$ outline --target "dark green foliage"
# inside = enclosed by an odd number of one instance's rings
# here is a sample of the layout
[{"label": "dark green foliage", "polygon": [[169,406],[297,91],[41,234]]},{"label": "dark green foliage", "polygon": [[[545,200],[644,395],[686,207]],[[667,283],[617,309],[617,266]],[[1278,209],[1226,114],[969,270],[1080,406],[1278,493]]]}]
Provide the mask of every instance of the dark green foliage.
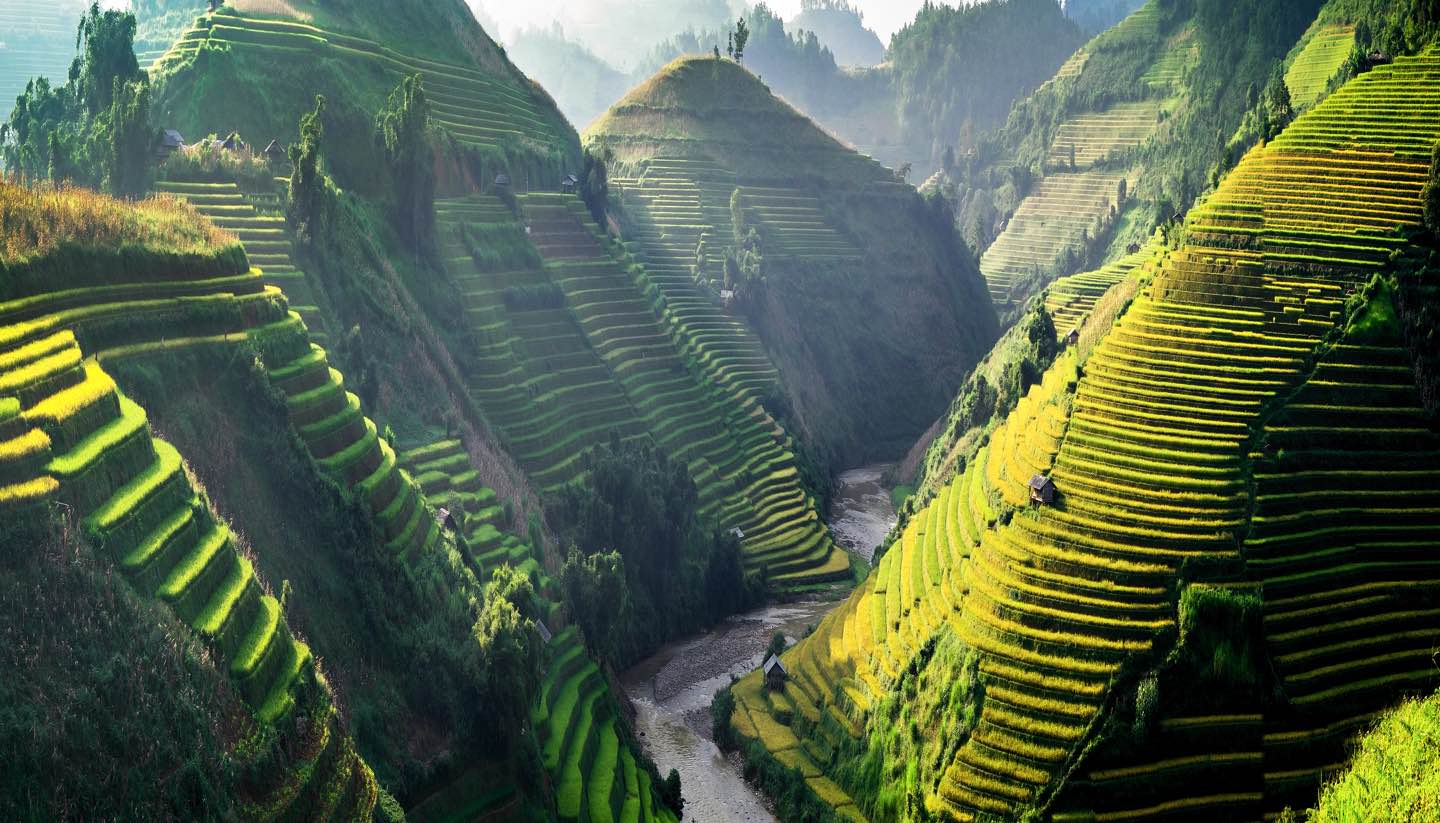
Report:
[{"label": "dark green foliage", "polygon": [[[1209,585],[1193,584],[1184,587],[1179,604],[1180,653],[1195,671],[1201,673],[1211,687],[1218,689],[1252,687],[1261,681],[1264,655],[1261,622],[1262,603],[1257,593]],[[1197,689],[1202,689],[1204,684],[1196,683]]]},{"label": "dark green foliage", "polygon": [[799,770],[782,764],[758,741],[748,740],[743,747],[744,763],[743,775],[747,781],[757,786],[774,802],[777,815],[780,819],[794,823],[838,823],[840,817],[812,792],[806,783],[804,776]]},{"label": "dark green foliage", "polygon": [[401,85],[391,93],[388,103],[377,118],[376,127],[377,139],[383,148],[390,173],[390,189],[393,200],[393,214],[402,239],[413,249],[420,250],[433,245],[435,221],[434,203],[436,184],[434,152],[430,136],[430,110],[422,85],[422,78],[419,74],[404,78]]},{"label": "dark green foliage", "polygon": [[923,819],[924,797],[978,723],[986,692],[979,673],[979,655],[964,646],[950,629],[945,628],[927,643],[867,719],[865,739],[841,752],[834,775],[872,820]]},{"label": "dark green foliage", "polygon": [[953,8],[949,5],[927,2],[914,21],[892,37],[889,53],[902,128],[909,142],[930,146],[930,160],[938,164],[956,135],[975,134],[1002,123],[1014,100],[1043,83],[1084,41],[1083,35],[1052,0],[1005,0]]},{"label": "dark green foliage", "polygon": [[1434,239],[1440,242],[1440,143],[1432,149],[1432,154],[1428,180],[1422,192],[1422,198],[1424,206],[1424,224]]},{"label": "dark green foliage", "polygon": [[1280,66],[1276,65],[1265,90],[1261,108],[1262,120],[1262,140],[1266,142],[1274,139],[1290,123],[1294,116],[1289,89]]},{"label": "dark green foliage", "polygon": [[300,118],[300,141],[289,148],[292,172],[289,184],[287,216],[297,237],[302,243],[312,240],[320,228],[327,199],[326,194],[327,183],[321,168],[321,145],[325,134],[322,119],[327,99],[317,94],[314,110]]},{"label": "dark green foliage", "polygon": [[[529,582],[507,577],[485,591],[457,565],[458,557],[446,551],[424,552],[407,560],[387,550],[366,504],[324,477],[291,429],[283,396],[272,388],[248,347],[168,353],[163,359],[125,361],[113,369],[124,391],[148,410],[151,420],[182,452],[221,510],[244,528],[258,573],[272,582],[290,581],[286,612],[288,624],[322,655],[326,674],[343,699],[355,744],[382,782],[404,802],[478,755],[496,760],[522,755],[514,724],[527,713],[494,711],[496,703],[529,706],[531,678],[526,645]],[[432,743],[419,748],[410,745],[422,729]],[[491,669],[507,672],[509,683],[490,678]]]},{"label": "dark green foliage", "polygon": [[138,69],[133,51],[135,19],[131,13],[101,10],[96,3],[82,19],[77,32],[79,54],[72,65],[68,82],[56,88],[45,78],[33,79],[18,99],[7,123],[0,127],[0,158],[6,168],[33,180],[71,181],[120,196],[137,197],[145,192],[151,179],[156,130],[150,120],[150,96],[147,76]]},{"label": "dark green foliage", "polygon": [[473,634],[479,646],[488,698],[487,712],[493,715],[501,739],[512,740],[518,738],[523,728],[523,722],[539,680],[540,649],[538,636],[530,624],[529,612],[536,598],[529,576],[503,565],[494,571],[492,581],[485,586],[483,605],[473,628]]},{"label": "dark green foliage", "polygon": [[766,659],[774,655],[778,655],[786,649],[787,645],[787,641],[783,632],[776,631],[772,636],[766,650]]},{"label": "dark green foliage", "polygon": [[658,795],[662,803],[679,817],[683,814],[684,801],[681,784],[681,779],[677,769],[671,768],[665,779],[658,787]]},{"label": "dark green foliage", "polygon": [[1399,318],[1399,326],[1414,367],[1422,403],[1433,419],[1440,417],[1440,252],[1432,248],[1426,250],[1419,259],[1404,262],[1400,267],[1395,292],[1395,308]]},{"label": "dark green foliage", "polygon": [[585,458],[586,477],[561,489],[548,509],[551,521],[564,545],[575,547],[562,573],[562,583],[573,612],[596,651],[621,666],[671,637],[711,623],[753,602],[761,587],[743,573],[738,540],[699,518],[697,490],[684,463],[673,462],[649,444],[622,444],[616,438]]},{"label": "dark green foliage", "polygon": [[718,748],[723,752],[734,751],[739,742],[731,722],[736,705],[732,690],[728,686],[716,691],[710,706],[712,736]]},{"label": "dark green foliage", "polygon": [[81,20],[77,31],[76,46],[80,53],[71,69],[71,79],[74,84],[77,97],[92,118],[110,108],[115,95],[116,82],[123,84],[144,81],[145,75],[140,70],[132,48],[137,24],[133,13],[112,10],[102,12],[97,1]]},{"label": "dark green foliage", "polygon": [[628,644],[633,612],[623,556],[617,551],[597,551],[586,554],[572,547],[561,570],[560,579],[563,594],[576,623],[583,628],[589,647],[612,660],[618,658],[618,652]]},{"label": "dark green foliage", "polygon": [[239,816],[244,775],[276,767],[275,741],[255,735],[246,708],[195,636],[165,607],[141,598],[108,561],[77,540],[81,530],[74,523],[44,522],[45,512],[37,512],[36,529],[22,544],[0,543],[0,763],[0,817],[8,821],[225,819]]},{"label": "dark green foliage", "polygon": [[607,148],[593,152],[588,148],[584,151],[580,193],[589,210],[592,217],[598,224],[605,225],[606,217],[606,205],[609,197],[608,166],[613,160],[613,152]]},{"label": "dark green foliage", "polygon": [[743,15],[737,20],[732,39],[733,48],[732,53],[733,58],[738,62],[743,62],[745,49],[750,39],[750,33],[748,25]]},{"label": "dark green foliage", "polygon": [[507,308],[518,311],[525,310],[552,309],[562,308],[567,304],[563,290],[555,283],[543,283],[530,285],[506,287],[502,293],[502,299]]},{"label": "dark green foliage", "polygon": [[156,131],[150,121],[150,91],[148,83],[125,83],[118,76],[114,81],[110,108],[98,123],[100,132],[108,137],[103,163],[105,188],[114,196],[136,198],[143,196],[149,189],[153,172],[151,160],[156,144]]}]

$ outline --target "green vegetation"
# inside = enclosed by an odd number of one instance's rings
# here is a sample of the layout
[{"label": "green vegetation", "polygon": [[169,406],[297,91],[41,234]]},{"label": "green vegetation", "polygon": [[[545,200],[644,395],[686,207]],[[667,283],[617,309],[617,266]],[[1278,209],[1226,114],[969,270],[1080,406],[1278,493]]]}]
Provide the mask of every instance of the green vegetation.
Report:
[{"label": "green vegetation", "polygon": [[148,185],[157,132],[150,120],[150,94],[147,76],[139,68],[132,50],[136,24],[133,14],[112,10],[102,12],[97,2],[81,20],[76,38],[81,47],[66,83],[54,87],[43,77],[29,82],[0,131],[0,159],[5,167],[34,180],[48,179],[56,184],[73,181],[128,197],[144,195]]},{"label": "green vegetation", "polygon": [[[791,675],[782,700],[762,688],[757,673],[735,684],[732,730],[801,769],[812,792],[883,818],[1055,815],[1057,819],[1132,819],[1197,810],[1249,819],[1309,803],[1324,774],[1343,758],[1346,738],[1399,695],[1433,690],[1437,677],[1428,646],[1437,620],[1427,553],[1437,527],[1433,475],[1436,435],[1421,402],[1404,329],[1420,309],[1386,271],[1423,267],[1421,194],[1440,125],[1424,114],[1436,102],[1430,75],[1440,55],[1434,48],[1370,70],[1331,93],[1246,157],[1158,248],[1129,263],[1138,276],[1114,270],[1062,283],[1043,303],[1081,326],[1079,335],[999,425],[973,440],[974,456],[922,498],[865,583],[784,658]],[[935,690],[907,686],[948,631],[975,658],[983,696],[970,734],[926,732]],[[917,757],[909,741],[949,740],[956,747],[935,758]],[[1044,506],[1031,502],[1030,479],[1048,476],[1056,495]],[[1411,281],[1417,297],[1429,292],[1429,276]]]},{"label": "green vegetation", "polygon": [[1324,787],[1317,807],[1310,809],[1304,818],[1315,823],[1381,818],[1398,821],[1418,821],[1432,819],[1440,810],[1440,796],[1437,792],[1435,761],[1440,723],[1440,698],[1409,699],[1386,713],[1359,737],[1358,747],[1342,772]]},{"label": "green vegetation", "polygon": [[[821,464],[847,464],[899,449],[934,419],[971,352],[987,344],[992,329],[970,256],[951,229],[953,220],[941,201],[923,199],[877,164],[845,148],[771,94],[757,78],[729,59],[689,58],[676,61],[627,96],[586,131],[587,146],[614,152],[609,185],[622,214],[622,235],[633,242],[661,308],[700,352],[712,347],[720,378],[767,396],[768,358],[782,377],[770,414],[795,427]],[[879,282],[909,282],[916,291],[876,288]],[[887,350],[870,345],[878,337],[899,342]],[[927,381],[912,367],[930,363]],[[960,277],[939,277],[941,271],[964,271]]]},{"label": "green vegetation", "polygon": [[[698,491],[685,466],[673,462],[649,446],[623,445],[617,440],[589,454],[582,479],[563,488],[547,511],[563,544],[581,549],[569,558],[560,576],[571,611],[599,655],[619,667],[638,659],[668,639],[711,624],[754,603],[763,592],[763,583],[744,574],[739,541],[699,516]],[[619,555],[601,553],[613,548]]]}]

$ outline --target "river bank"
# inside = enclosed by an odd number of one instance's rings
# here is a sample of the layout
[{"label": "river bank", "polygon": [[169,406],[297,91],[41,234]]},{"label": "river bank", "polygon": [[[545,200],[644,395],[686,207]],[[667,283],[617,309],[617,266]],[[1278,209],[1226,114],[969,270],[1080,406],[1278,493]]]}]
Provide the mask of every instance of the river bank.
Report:
[{"label": "river bank", "polygon": [[[621,684],[636,710],[636,732],[647,754],[654,759],[663,777],[673,767],[681,773],[686,820],[770,823],[776,819],[766,798],[743,780],[739,759],[722,754],[712,740],[709,707],[715,692],[758,666],[771,636],[780,630],[794,643],[841,601],[842,592],[834,597],[774,604],[729,618],[710,632],[674,642],[622,674]],[[850,470],[840,475],[828,523],[837,542],[868,561],[895,521],[889,493],[880,482],[889,466],[879,465]]]}]

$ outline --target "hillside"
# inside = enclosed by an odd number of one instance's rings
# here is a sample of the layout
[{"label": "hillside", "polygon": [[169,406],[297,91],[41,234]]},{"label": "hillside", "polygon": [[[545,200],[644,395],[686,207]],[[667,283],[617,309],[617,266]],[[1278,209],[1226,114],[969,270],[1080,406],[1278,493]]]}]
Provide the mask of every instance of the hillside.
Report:
[{"label": "hillside", "polygon": [[980,140],[973,154],[957,149],[957,161],[929,183],[951,200],[966,240],[983,251],[981,266],[1002,316],[1013,316],[1050,278],[1108,264],[1147,239],[1156,226],[1183,212],[1259,138],[1258,101],[1274,69],[1314,18],[1320,3],[1173,3],[1154,0],[1084,46],[1048,82],[1013,108],[1004,126]]},{"label": "hillside", "polygon": [[[123,393],[100,359],[245,338],[249,331],[285,321],[283,298],[260,283],[232,241],[173,203],[150,203],[134,214],[118,203],[77,191],[28,191],[0,183],[0,202],[8,215],[4,265],[10,286],[0,306],[0,392],[4,392],[5,488],[0,490],[9,547],[7,584],[17,609],[7,612],[8,632],[60,651],[44,677],[31,660],[7,659],[7,706],[37,706],[36,690],[62,694],[63,735],[36,716],[8,715],[7,741],[43,734],[55,745],[10,752],[5,799],[15,816],[60,814],[83,796],[91,813],[217,816],[222,814],[369,817],[377,802],[378,787],[369,766],[356,754],[314,653],[299,637],[250,558],[265,548],[246,543],[210,501],[172,445],[153,436],[146,411]],[[46,590],[67,592],[71,610],[89,603],[116,622],[103,627],[62,613],[27,590],[27,578]],[[127,800],[128,787],[156,785],[159,775],[184,769],[186,776],[169,790]],[[51,230],[53,238],[17,257],[15,238],[26,235],[25,222]],[[113,231],[101,247],[90,243],[89,227],[105,220]],[[118,264],[122,247],[132,262],[150,264],[151,280]],[[64,753],[87,740],[104,741],[112,750]],[[57,569],[56,556],[73,553],[79,564]],[[185,337],[156,340],[160,326]],[[108,273],[100,278],[82,268],[87,262]]]},{"label": "hillside", "polygon": [[[808,784],[829,803],[878,819],[1012,817],[1036,811],[1058,820],[1149,818],[1160,814],[1252,819],[1305,805],[1344,757],[1346,739],[1399,696],[1436,688],[1429,647],[1439,618],[1425,549],[1439,539],[1434,470],[1440,436],[1423,404],[1396,307],[1396,267],[1410,254],[1440,122],[1428,115],[1440,105],[1440,50],[1432,48],[1362,74],[1296,119],[1275,140],[1250,151],[1191,214],[1117,320],[1093,312],[1078,346],[1067,348],[985,443],[907,523],[865,584],[784,657],[792,682],[783,695],[768,694],[754,674],[735,685],[734,729],[806,773]],[[1038,473],[1054,482],[1053,505],[1031,505],[1029,481]]]},{"label": "hillside", "polygon": [[[429,90],[435,124],[453,139],[455,156],[475,179],[486,179],[500,170],[554,182],[580,165],[575,134],[546,94],[516,70],[457,0],[415,10],[415,28],[404,27],[405,37],[373,39],[382,22],[367,14],[296,10],[292,19],[247,13],[245,3],[225,5],[218,13],[204,15],[149,69],[155,84],[156,119],[192,140],[210,133],[226,134],[237,130],[258,148],[275,138],[284,146],[296,141],[299,116],[312,108],[317,94],[326,97],[325,126],[338,148],[330,153],[331,170],[342,182],[374,195],[380,190],[374,167],[373,117],[403,77],[418,73]],[[436,32],[433,39],[418,41],[407,38],[428,29]]]},{"label": "hillside", "polygon": [[[994,336],[993,318],[968,257],[943,215],[876,163],[846,148],[775,96],[751,73],[728,59],[679,59],[621,100],[585,133],[586,144],[612,157],[611,194],[628,223],[623,234],[644,261],[665,303],[681,323],[701,331],[725,349],[754,351],[756,337],[779,372],[785,403],[766,405],[789,412],[807,441],[827,455],[846,463],[899,451],[940,409],[965,369]],[[890,380],[923,365],[930,380]],[[731,312],[723,308],[720,291],[733,291]],[[752,395],[766,400],[762,384]]]},{"label": "hillside", "polygon": [[788,30],[812,32],[835,56],[836,63],[841,66],[870,67],[883,63],[887,50],[877,34],[864,26],[863,13],[847,3],[830,0],[816,0],[802,4],[802,11],[788,22]]}]

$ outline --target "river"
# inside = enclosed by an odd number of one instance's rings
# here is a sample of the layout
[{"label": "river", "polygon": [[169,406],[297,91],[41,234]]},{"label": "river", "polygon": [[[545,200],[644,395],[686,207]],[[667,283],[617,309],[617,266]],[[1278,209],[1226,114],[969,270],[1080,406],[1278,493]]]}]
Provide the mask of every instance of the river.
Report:
[{"label": "river", "polygon": [[[729,618],[709,632],[673,642],[622,675],[622,685],[636,710],[636,730],[646,751],[656,763],[663,778],[672,767],[680,771],[685,802],[685,819],[705,823],[728,821],[771,823],[776,820],[765,797],[743,780],[738,756],[724,756],[712,741],[709,706],[715,692],[737,677],[756,669],[773,632],[782,631],[794,642],[839,602],[832,598],[770,605]],[[880,481],[890,466],[878,465],[851,470],[840,475],[828,523],[838,543],[869,560],[895,520],[889,494]]]}]

